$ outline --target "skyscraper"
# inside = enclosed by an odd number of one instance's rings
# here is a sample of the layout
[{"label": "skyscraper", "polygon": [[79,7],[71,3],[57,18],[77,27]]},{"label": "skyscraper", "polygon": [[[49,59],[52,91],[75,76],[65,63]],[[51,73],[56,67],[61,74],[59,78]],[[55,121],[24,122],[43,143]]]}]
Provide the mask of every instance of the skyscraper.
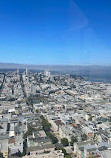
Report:
[{"label": "skyscraper", "polygon": [[17,74],[19,77],[19,69],[17,69]]},{"label": "skyscraper", "polygon": [[28,69],[26,69],[26,76],[28,76]]},{"label": "skyscraper", "polygon": [[46,70],[45,69],[44,75],[48,77],[50,77],[50,72]]}]

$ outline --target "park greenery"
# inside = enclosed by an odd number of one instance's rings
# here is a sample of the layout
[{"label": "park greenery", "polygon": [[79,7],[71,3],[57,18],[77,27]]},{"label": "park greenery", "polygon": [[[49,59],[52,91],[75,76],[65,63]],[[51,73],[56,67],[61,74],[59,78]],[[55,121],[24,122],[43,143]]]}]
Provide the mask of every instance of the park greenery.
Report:
[{"label": "park greenery", "polygon": [[84,133],[82,136],[82,141],[88,140],[87,139],[87,135]]},{"label": "park greenery", "polygon": [[68,139],[66,138],[62,138],[61,140],[61,144],[65,147],[69,145]]},{"label": "park greenery", "polygon": [[78,141],[76,137],[72,136],[71,139],[70,145],[73,146],[74,143]]}]

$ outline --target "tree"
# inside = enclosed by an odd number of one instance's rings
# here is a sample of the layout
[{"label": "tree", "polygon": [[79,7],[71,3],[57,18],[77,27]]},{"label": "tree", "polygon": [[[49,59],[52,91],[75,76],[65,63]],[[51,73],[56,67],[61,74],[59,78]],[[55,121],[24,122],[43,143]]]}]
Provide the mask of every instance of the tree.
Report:
[{"label": "tree", "polygon": [[90,155],[88,158],[94,158],[94,157]]},{"label": "tree", "polygon": [[11,155],[14,157],[22,157],[22,153],[19,151],[16,153]]},{"label": "tree", "polygon": [[88,120],[91,121],[92,121],[92,116],[90,116]]},{"label": "tree", "polygon": [[47,132],[47,134],[51,140],[53,144],[55,144],[59,141],[58,140],[54,135],[49,132]]},{"label": "tree", "polygon": [[82,136],[82,141],[88,140],[87,139],[87,135],[84,133]]},{"label": "tree", "polygon": [[64,157],[68,158],[72,158],[71,155],[67,155]]},{"label": "tree", "polygon": [[69,145],[68,139],[66,138],[62,138],[61,140],[61,144],[62,143],[64,147]]},{"label": "tree", "polygon": [[65,157],[67,154],[66,150],[63,148],[61,149],[63,154],[64,154]]},{"label": "tree", "polygon": [[16,152],[16,156],[21,157],[22,155],[22,154],[19,150],[17,154]]},{"label": "tree", "polygon": [[72,136],[71,139],[70,145],[71,144],[72,145],[76,142],[78,141],[76,137]]},{"label": "tree", "polygon": [[23,151],[21,155],[21,156],[25,156],[26,154],[27,146],[27,142],[28,141],[24,140],[23,145]]},{"label": "tree", "polygon": [[3,128],[0,124],[0,129],[4,129]]},{"label": "tree", "polygon": [[50,131],[51,125],[43,116],[41,116],[42,124],[43,128],[45,132],[49,132]]},{"label": "tree", "polygon": [[29,125],[28,130],[24,135],[23,138],[26,139],[28,135],[32,135],[33,131],[34,131],[36,130],[32,127],[30,126]]},{"label": "tree", "polygon": [[49,151],[44,151],[45,154],[46,152],[46,154],[51,152]]},{"label": "tree", "polygon": [[39,113],[39,111],[40,110],[36,109],[36,113]]}]

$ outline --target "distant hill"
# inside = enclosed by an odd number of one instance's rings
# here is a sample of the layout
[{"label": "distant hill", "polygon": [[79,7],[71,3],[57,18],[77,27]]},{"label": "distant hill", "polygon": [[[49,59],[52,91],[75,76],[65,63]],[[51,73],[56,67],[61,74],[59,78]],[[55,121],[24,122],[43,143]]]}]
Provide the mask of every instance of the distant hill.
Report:
[{"label": "distant hill", "polygon": [[24,69],[28,68],[26,69],[37,70],[42,70],[40,71],[46,70],[53,71],[57,71],[63,74],[65,73],[79,75],[88,77],[93,78],[104,79],[106,78],[111,79],[111,66],[105,66],[93,65],[89,66],[73,65],[28,65],[22,64],[6,63],[0,63],[0,69]]}]

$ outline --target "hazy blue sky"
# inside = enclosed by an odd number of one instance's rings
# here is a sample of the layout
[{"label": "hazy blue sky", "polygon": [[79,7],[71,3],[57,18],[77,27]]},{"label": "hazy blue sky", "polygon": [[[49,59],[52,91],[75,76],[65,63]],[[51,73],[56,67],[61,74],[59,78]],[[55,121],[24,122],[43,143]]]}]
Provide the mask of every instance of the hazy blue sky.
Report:
[{"label": "hazy blue sky", "polygon": [[16,63],[33,64],[82,64],[80,65],[88,64],[111,65],[111,0],[0,0],[0,62]]}]

